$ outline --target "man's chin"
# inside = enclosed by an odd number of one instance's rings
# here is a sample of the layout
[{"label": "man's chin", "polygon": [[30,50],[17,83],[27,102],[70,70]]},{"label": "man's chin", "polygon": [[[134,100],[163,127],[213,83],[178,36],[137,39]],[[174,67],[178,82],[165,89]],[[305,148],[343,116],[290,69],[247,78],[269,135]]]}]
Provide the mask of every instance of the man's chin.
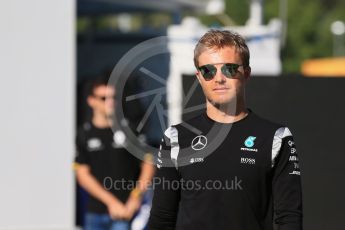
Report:
[{"label": "man's chin", "polygon": [[218,108],[225,107],[234,106],[232,107],[236,108],[236,102],[237,102],[235,98],[222,98],[220,99],[219,98],[211,100],[209,98],[208,101],[216,107]]}]

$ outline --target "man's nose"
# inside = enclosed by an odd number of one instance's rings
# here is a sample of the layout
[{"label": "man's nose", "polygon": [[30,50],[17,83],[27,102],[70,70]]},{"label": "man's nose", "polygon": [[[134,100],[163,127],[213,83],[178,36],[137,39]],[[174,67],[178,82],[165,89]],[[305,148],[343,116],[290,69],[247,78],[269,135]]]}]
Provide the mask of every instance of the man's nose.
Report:
[{"label": "man's nose", "polygon": [[111,104],[113,104],[115,102],[115,98],[111,97],[110,97],[106,99],[106,103]]},{"label": "man's nose", "polygon": [[226,75],[225,77],[220,68],[218,70],[217,68],[216,76],[215,74],[214,80],[219,83],[224,83],[226,80]]}]

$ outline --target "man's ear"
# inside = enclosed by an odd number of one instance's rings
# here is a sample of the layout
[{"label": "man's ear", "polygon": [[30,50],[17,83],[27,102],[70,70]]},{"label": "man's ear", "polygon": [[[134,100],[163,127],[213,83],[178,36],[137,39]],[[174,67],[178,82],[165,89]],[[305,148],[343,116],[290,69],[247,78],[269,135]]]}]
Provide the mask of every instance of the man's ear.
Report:
[{"label": "man's ear", "polygon": [[244,72],[245,80],[248,81],[251,75],[251,67],[249,66],[245,68],[244,67]]},{"label": "man's ear", "polygon": [[87,100],[86,100],[89,107],[93,108],[94,102],[94,98],[93,97],[89,95],[88,97],[87,95]]},{"label": "man's ear", "polygon": [[195,75],[201,85],[200,75],[200,72],[198,71],[196,71]]}]

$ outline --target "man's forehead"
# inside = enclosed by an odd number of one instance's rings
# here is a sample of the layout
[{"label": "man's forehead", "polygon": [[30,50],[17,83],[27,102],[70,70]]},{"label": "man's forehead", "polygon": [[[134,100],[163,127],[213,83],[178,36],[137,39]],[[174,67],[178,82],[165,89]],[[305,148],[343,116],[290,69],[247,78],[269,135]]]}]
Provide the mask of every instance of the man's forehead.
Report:
[{"label": "man's forehead", "polygon": [[97,87],[94,90],[95,93],[109,94],[113,94],[115,93],[115,89],[114,86],[110,85],[101,85]]},{"label": "man's forehead", "polygon": [[[235,59],[233,60],[230,61],[234,61],[238,59],[241,59],[241,56],[236,47],[226,46],[227,47],[219,48],[213,48],[207,49],[202,52],[198,58],[200,62],[201,61],[204,60],[204,61],[213,59],[212,60],[216,63],[219,62],[224,62],[229,61],[228,59]],[[227,60],[223,60],[223,59],[227,59]]]},{"label": "man's forehead", "polygon": [[221,47],[211,47],[203,49],[204,50],[200,53],[216,54],[220,53],[221,52],[231,52],[238,53],[238,51],[236,47],[234,46],[223,46]]}]

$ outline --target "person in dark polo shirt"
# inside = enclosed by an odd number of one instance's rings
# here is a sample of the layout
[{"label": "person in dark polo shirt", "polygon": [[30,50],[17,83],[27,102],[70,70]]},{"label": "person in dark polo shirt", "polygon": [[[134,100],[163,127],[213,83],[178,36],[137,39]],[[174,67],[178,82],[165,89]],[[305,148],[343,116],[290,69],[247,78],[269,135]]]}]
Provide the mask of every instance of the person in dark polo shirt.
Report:
[{"label": "person in dark polo shirt", "polygon": [[[124,148],[127,143],[125,134],[117,125],[112,123],[115,108],[115,86],[108,85],[107,78],[101,77],[92,83],[87,100],[88,105],[92,108],[93,115],[91,121],[85,123],[78,129],[77,136],[77,155],[75,159],[75,170],[78,183],[89,193],[90,197],[87,204],[87,211],[84,224],[85,230],[126,230],[130,229],[130,220],[139,208],[141,203],[141,195],[146,191],[146,186],[151,180],[154,170],[152,164],[148,162],[142,162]],[[128,125],[127,120],[121,120],[122,125]],[[148,160],[151,155],[147,155]]]}]

